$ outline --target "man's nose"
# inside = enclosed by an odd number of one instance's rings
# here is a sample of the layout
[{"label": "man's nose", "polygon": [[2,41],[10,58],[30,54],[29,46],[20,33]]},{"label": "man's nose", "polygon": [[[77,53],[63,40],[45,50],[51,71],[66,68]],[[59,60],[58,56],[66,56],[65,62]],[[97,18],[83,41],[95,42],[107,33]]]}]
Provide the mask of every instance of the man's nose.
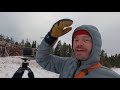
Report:
[{"label": "man's nose", "polygon": [[79,40],[78,45],[83,46],[84,44],[85,43],[81,40]]}]

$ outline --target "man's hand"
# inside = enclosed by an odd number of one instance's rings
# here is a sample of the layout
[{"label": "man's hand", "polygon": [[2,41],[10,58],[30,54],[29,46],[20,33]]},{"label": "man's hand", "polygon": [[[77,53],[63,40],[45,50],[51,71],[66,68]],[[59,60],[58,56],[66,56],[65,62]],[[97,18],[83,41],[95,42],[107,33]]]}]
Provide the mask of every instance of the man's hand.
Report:
[{"label": "man's hand", "polygon": [[67,33],[72,30],[72,27],[68,27],[73,24],[73,21],[70,19],[62,19],[60,20],[55,23],[50,31],[51,36],[55,38],[57,38]]},{"label": "man's hand", "polygon": [[45,37],[44,40],[45,38],[46,43],[48,43],[48,44],[53,46],[56,42],[58,40],[58,36],[59,37],[69,32],[72,28],[73,27],[68,27],[73,24],[73,21],[70,19],[62,19],[58,21],[52,26],[52,28],[51,29]]}]

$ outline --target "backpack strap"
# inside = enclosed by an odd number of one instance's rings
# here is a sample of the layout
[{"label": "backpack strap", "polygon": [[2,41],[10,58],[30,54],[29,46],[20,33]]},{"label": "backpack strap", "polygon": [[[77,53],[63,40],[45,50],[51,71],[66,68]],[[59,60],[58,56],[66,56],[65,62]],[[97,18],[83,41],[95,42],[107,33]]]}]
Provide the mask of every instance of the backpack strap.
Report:
[{"label": "backpack strap", "polygon": [[88,74],[89,73],[94,69],[102,66],[100,63],[98,63],[86,69],[84,69],[80,72],[82,73],[80,73],[73,78],[81,78]]}]

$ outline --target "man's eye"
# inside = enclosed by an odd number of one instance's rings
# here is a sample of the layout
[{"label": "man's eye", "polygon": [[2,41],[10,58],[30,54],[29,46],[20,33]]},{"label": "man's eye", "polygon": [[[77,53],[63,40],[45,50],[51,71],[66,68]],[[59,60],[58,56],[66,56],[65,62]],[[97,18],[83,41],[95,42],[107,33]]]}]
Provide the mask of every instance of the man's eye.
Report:
[{"label": "man's eye", "polygon": [[85,41],[90,41],[87,39],[85,39]]},{"label": "man's eye", "polygon": [[84,41],[91,41],[88,39],[84,39]]},{"label": "man's eye", "polygon": [[80,41],[77,39],[73,40],[76,41]]}]

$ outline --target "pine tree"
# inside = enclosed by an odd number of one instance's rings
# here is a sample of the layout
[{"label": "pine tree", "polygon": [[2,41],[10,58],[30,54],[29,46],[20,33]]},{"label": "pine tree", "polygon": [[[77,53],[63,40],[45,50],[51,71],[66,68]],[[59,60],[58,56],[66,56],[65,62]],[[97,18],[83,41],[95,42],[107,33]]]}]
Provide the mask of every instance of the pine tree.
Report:
[{"label": "pine tree", "polygon": [[16,40],[15,45],[19,45],[19,44]]},{"label": "pine tree", "polygon": [[69,53],[68,52],[68,57],[71,57],[72,55],[72,47],[69,43],[68,47]]},{"label": "pine tree", "polygon": [[103,65],[104,65],[105,59],[106,54],[104,50],[101,51],[100,59],[100,63]]},{"label": "pine tree", "polygon": [[0,37],[0,41],[4,40],[5,38],[5,36],[1,34]]},{"label": "pine tree", "polygon": [[61,45],[62,47],[61,42],[62,41],[58,41],[58,42],[54,51],[54,54],[58,56],[60,56],[61,50]]},{"label": "pine tree", "polygon": [[35,44],[33,40],[32,47],[33,48],[34,48],[34,44]]},{"label": "pine tree", "polygon": [[107,52],[106,54],[104,50],[101,51],[100,59],[100,63],[103,65],[107,67],[112,67],[111,61],[109,59],[107,55]]},{"label": "pine tree", "polygon": [[7,36],[5,39],[8,44],[10,42],[10,38]]},{"label": "pine tree", "polygon": [[11,37],[10,42],[13,46],[14,42],[13,37],[12,39]]},{"label": "pine tree", "polygon": [[31,48],[32,47],[30,42],[29,42],[27,38],[25,45],[25,47],[30,47]]},{"label": "pine tree", "polygon": [[36,41],[33,41],[32,46],[32,55],[35,56],[36,54]]},{"label": "pine tree", "polygon": [[118,68],[120,68],[120,55],[119,53],[117,58],[118,64]]},{"label": "pine tree", "polygon": [[32,48],[36,48],[36,41],[33,41],[32,46]]},{"label": "pine tree", "polygon": [[24,40],[21,41],[21,42],[22,47],[23,46],[25,45]]},{"label": "pine tree", "polygon": [[64,42],[60,51],[61,51],[60,56],[65,57],[66,57],[67,53],[67,46],[65,42]]},{"label": "pine tree", "polygon": [[35,40],[34,47],[35,48],[36,48],[36,44],[37,42]]}]

